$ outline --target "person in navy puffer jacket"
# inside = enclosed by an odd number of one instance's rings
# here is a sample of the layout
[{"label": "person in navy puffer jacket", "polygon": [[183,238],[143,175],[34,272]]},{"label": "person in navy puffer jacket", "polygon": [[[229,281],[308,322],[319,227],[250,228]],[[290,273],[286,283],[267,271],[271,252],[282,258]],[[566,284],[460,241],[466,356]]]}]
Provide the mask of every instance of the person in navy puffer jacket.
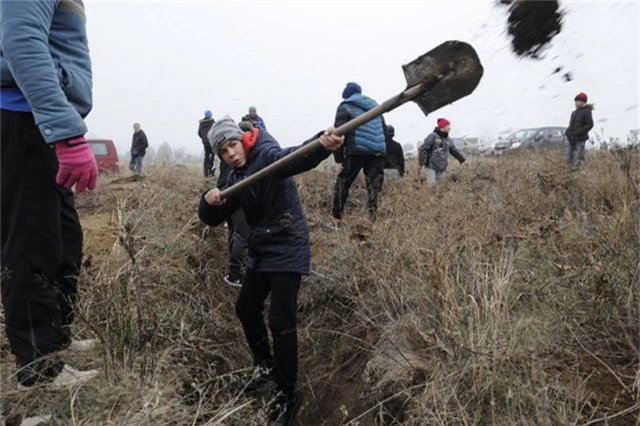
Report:
[{"label": "person in navy puffer jacket", "polygon": [[[310,268],[310,252],[309,229],[293,176],[315,168],[343,143],[344,138],[331,135],[330,130],[320,135],[321,146],[227,199],[221,199],[221,191],[218,187],[203,194],[199,206],[199,218],[207,225],[218,226],[240,208],[244,211],[250,230],[248,245],[249,256],[246,273],[236,305],[236,310],[252,353],[256,372],[240,382],[244,391],[252,391],[263,385],[269,377],[274,377],[280,394],[269,417],[284,424],[290,424],[282,420],[290,419],[300,400],[296,392],[297,370],[297,331],[296,326],[297,298],[301,275],[308,275]],[[233,167],[225,185],[229,187],[293,152],[300,147],[282,149],[270,134],[259,128],[243,132],[228,116],[216,122],[208,135],[213,151],[226,163]],[[272,353],[262,312],[269,292],[271,296],[269,323],[273,341]]]},{"label": "person in navy puffer jacket", "polygon": [[[332,226],[339,228],[342,224],[342,216],[350,188],[361,170],[364,170],[368,196],[367,208],[373,222],[376,218],[379,196],[384,180],[384,170],[386,155],[385,123],[383,117],[378,117],[364,124],[345,136],[345,145],[334,153],[335,162],[341,165],[335,186],[332,213]],[[357,83],[351,82],[346,85],[342,95],[343,100],[337,110],[334,127],[338,127],[368,111],[377,106],[376,101],[362,94],[362,89]]]}]

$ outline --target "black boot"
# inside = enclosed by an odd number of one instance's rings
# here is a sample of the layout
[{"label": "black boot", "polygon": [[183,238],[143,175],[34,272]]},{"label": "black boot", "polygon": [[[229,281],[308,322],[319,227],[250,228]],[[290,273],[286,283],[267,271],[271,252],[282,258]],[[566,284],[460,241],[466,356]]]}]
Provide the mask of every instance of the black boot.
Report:
[{"label": "black boot", "polygon": [[288,426],[292,425],[295,417],[295,415],[301,404],[301,398],[298,392],[294,391],[288,392],[280,392],[272,404],[269,418],[273,423],[274,425],[281,426]]},{"label": "black boot", "polygon": [[257,391],[261,388],[269,383],[274,381],[273,368],[270,368],[261,366],[257,366],[251,374],[248,374],[238,379],[235,383],[235,387],[239,390],[245,393],[252,393]]}]

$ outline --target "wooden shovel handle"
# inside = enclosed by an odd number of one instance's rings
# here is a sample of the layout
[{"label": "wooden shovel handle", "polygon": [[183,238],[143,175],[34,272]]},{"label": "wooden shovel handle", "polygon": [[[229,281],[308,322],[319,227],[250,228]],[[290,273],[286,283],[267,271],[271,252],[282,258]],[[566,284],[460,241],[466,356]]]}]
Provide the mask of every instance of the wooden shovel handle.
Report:
[{"label": "wooden shovel handle", "polygon": [[[443,74],[408,88],[399,94],[370,110],[340,126],[331,133],[338,136],[343,136],[353,131],[362,125],[394,109],[403,104],[412,100],[425,91],[428,90],[443,78]],[[293,152],[224,190],[221,194],[221,198],[227,198],[235,194],[271,174],[275,171],[295,160],[321,147],[320,139],[317,139],[312,142],[305,145]]]}]

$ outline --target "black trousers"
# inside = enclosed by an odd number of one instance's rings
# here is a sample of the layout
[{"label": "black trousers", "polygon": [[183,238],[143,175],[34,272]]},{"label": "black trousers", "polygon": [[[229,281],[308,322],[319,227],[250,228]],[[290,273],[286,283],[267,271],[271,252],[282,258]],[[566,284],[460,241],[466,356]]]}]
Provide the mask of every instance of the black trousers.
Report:
[{"label": "black trousers", "polygon": [[[244,329],[245,335],[253,355],[255,366],[274,367],[275,377],[279,390],[286,392],[292,392],[296,385],[298,370],[297,341],[297,297],[301,278],[300,274],[257,274],[250,270],[247,273],[236,304],[236,311]],[[271,353],[267,331],[263,315],[264,301],[271,292],[271,302],[269,314],[269,328],[271,332],[273,341],[273,357]]]},{"label": "black trousers", "polygon": [[70,326],[73,320],[73,309],[77,292],[77,278],[82,256],[82,230],[75,207],[73,192],[54,183],[58,165],[53,146],[44,142],[31,114],[0,110],[1,126],[1,258],[2,262],[1,287],[7,337],[18,366],[18,381],[24,385],[50,380],[60,372],[63,364],[54,356],[47,356],[67,346],[70,342]]},{"label": "black trousers", "polygon": [[205,152],[204,157],[204,165],[203,163],[204,175],[206,177],[213,176],[215,171],[214,164],[215,166],[215,160],[214,153],[210,145],[208,143],[204,144],[203,143]]},{"label": "black trousers", "polygon": [[379,196],[384,182],[384,171],[385,157],[364,155],[354,155],[350,156],[346,156],[342,165],[342,171],[338,176],[335,186],[332,216],[337,219],[341,219],[350,188],[361,170],[364,170],[368,197],[367,209],[372,219],[376,218],[377,213]]}]

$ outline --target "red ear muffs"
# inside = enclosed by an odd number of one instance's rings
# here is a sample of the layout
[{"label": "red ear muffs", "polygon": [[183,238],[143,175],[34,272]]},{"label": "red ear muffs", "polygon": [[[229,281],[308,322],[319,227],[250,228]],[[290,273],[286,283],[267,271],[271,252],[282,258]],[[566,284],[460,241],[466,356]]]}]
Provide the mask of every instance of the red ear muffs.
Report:
[{"label": "red ear muffs", "polygon": [[250,151],[256,143],[259,137],[260,133],[258,128],[255,128],[252,130],[244,132],[243,136],[241,141],[245,151],[245,155],[248,157]]}]

